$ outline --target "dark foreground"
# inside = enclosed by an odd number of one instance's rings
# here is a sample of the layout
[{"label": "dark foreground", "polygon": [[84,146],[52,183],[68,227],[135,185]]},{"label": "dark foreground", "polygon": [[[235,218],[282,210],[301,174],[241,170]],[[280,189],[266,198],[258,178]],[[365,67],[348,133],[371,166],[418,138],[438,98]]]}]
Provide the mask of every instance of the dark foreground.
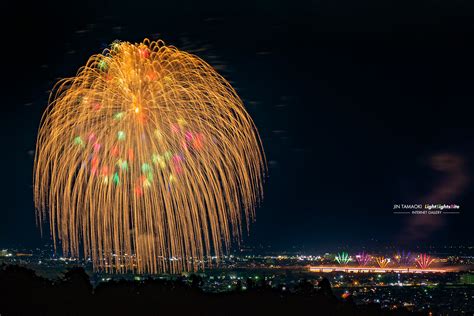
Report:
[{"label": "dark foreground", "polygon": [[355,305],[350,298],[342,301],[334,296],[328,279],[322,279],[316,288],[310,282],[302,282],[293,293],[271,288],[263,284],[257,285],[250,282],[246,283],[247,290],[243,291],[238,287],[235,291],[224,293],[205,293],[200,288],[200,279],[196,276],[186,279],[179,279],[174,281],[149,279],[142,281],[112,281],[100,283],[96,288],[92,287],[88,276],[82,268],[75,268],[68,271],[61,280],[53,281],[37,276],[33,270],[17,266],[0,266],[0,316],[15,315],[165,315],[170,313],[174,315],[418,315],[404,310],[390,311],[382,310],[379,305]]}]

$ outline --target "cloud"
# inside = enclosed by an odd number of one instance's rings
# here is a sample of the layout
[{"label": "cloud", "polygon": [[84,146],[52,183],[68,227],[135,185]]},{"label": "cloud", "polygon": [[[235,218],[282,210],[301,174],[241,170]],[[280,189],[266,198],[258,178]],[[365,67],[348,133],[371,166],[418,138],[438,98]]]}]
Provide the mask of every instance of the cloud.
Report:
[{"label": "cloud", "polygon": [[[438,153],[430,157],[428,161],[433,171],[442,174],[441,180],[435,183],[431,191],[418,199],[417,203],[422,204],[445,204],[454,203],[465,191],[470,181],[467,168],[466,160],[462,155],[451,153]],[[418,215],[410,217],[407,224],[402,231],[401,239],[408,242],[418,240],[422,240],[427,238],[445,225],[445,221],[442,216],[422,215]]]}]

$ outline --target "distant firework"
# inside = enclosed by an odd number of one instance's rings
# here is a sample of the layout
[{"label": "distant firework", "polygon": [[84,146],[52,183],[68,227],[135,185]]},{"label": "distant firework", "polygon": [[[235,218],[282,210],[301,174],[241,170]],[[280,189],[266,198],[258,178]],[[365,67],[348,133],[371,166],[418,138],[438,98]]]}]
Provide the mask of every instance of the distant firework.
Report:
[{"label": "distant firework", "polygon": [[433,262],[434,260],[429,255],[422,253],[424,254],[420,254],[418,258],[416,259],[416,263],[420,269],[428,269]]},{"label": "distant firework", "polygon": [[356,259],[359,265],[361,266],[365,266],[370,262],[371,258],[372,257],[368,254],[364,252],[362,252],[357,255],[356,254]]},{"label": "distant firework", "polygon": [[377,257],[375,258],[376,262],[380,268],[386,268],[388,265],[390,261],[389,260],[389,259],[382,256],[381,257]]},{"label": "distant firework", "polygon": [[346,264],[350,261],[348,253],[344,252],[340,253],[338,253],[335,258],[336,261],[340,264]]},{"label": "distant firework", "polygon": [[230,245],[232,238],[240,239],[243,224],[253,220],[256,206],[262,197],[262,185],[266,164],[261,142],[253,122],[232,86],[209,65],[199,58],[158,41],[138,43],[116,42],[102,54],[92,56],[75,77],[59,81],[50,97],[49,106],[42,120],[37,141],[34,176],[35,205],[40,223],[48,213],[53,241],[60,241],[64,254],[76,257],[81,253],[92,260],[94,267],[117,272],[135,271],[141,273],[176,272],[201,268],[211,255],[220,256]]},{"label": "distant firework", "polygon": [[402,252],[398,252],[394,257],[397,263],[401,266],[410,266],[412,263],[413,262],[413,258],[410,252],[406,252],[403,250]]}]

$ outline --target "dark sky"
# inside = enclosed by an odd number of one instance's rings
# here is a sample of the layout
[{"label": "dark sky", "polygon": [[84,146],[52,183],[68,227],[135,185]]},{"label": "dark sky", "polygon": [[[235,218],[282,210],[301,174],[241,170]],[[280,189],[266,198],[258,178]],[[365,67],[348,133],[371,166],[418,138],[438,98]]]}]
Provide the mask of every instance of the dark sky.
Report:
[{"label": "dark sky", "polygon": [[[44,2],[8,4],[3,12],[2,79],[2,161],[3,191],[0,222],[0,246],[36,246],[48,241],[48,233],[42,240],[36,226],[31,185],[32,181],[33,154],[40,118],[47,104],[48,92],[58,78],[73,76],[92,54],[99,52],[116,39],[137,42],[146,37],[159,38],[184,50],[191,50],[217,68],[234,85],[259,129],[269,164],[269,176],[266,181],[264,202],[257,212],[257,219],[245,241],[246,245],[268,245],[282,249],[294,246],[318,249],[344,245],[362,246],[379,239],[383,243],[406,244],[455,244],[472,242],[473,203],[472,188],[474,150],[474,44],[474,7],[466,1],[349,1],[332,0],[312,2],[253,1],[250,5],[241,1],[210,3],[139,1]],[[413,217],[392,214],[393,203],[458,203],[462,214],[439,217],[420,237]]]}]

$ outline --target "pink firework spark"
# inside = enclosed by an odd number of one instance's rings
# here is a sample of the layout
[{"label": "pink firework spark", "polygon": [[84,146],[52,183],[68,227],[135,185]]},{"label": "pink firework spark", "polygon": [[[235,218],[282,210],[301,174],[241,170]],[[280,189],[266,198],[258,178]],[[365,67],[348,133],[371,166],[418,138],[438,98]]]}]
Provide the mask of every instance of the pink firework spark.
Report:
[{"label": "pink firework spark", "polygon": [[416,259],[416,263],[420,269],[427,269],[431,265],[434,260],[433,258],[432,258],[428,255],[424,253],[423,254],[419,254],[421,255]]},{"label": "pink firework spark", "polygon": [[365,252],[362,252],[356,255],[356,259],[360,267],[361,266],[365,266],[370,262],[371,258],[371,256]]}]

